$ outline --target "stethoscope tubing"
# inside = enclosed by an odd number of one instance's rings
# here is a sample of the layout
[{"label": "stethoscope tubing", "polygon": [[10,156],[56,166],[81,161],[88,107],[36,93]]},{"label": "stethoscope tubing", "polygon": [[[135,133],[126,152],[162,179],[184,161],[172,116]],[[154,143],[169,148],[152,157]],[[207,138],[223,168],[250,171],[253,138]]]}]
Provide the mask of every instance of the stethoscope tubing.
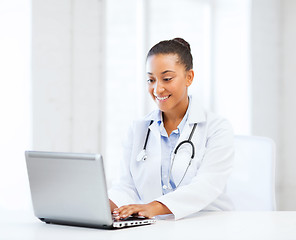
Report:
[{"label": "stethoscope tubing", "polygon": [[[149,127],[148,126],[148,130],[146,135],[145,142],[143,148],[143,150],[146,150],[147,143],[149,138],[150,132],[151,131]],[[151,120],[149,126],[155,121]]]},{"label": "stethoscope tubing", "polygon": [[[172,190],[169,183],[171,179],[173,164],[174,164],[175,156],[176,156],[179,149],[183,144],[190,144],[191,146],[192,152],[190,160],[186,169],[180,181],[176,187],[177,189],[183,180],[195,155],[195,148],[193,143],[191,140],[197,126],[197,123],[194,123],[192,130],[188,139],[183,141],[178,144],[173,153],[173,157],[171,162],[171,166],[169,171],[169,175],[167,185],[168,188]],[[143,154],[144,155],[140,158],[144,161],[147,159],[146,150],[147,144],[149,137],[150,133],[150,129],[148,126],[148,129],[145,140],[142,152]],[[153,123],[153,120],[151,120],[149,126]],[[139,161],[138,159],[137,161]]]},{"label": "stethoscope tubing", "polygon": [[167,183],[168,188],[171,190],[172,190],[169,183],[170,183],[172,172],[173,165],[174,163],[175,157],[177,154],[179,148],[184,144],[190,144],[191,146],[192,152],[190,160],[184,173],[180,181],[176,186],[176,190],[179,187],[183,180],[186,175],[187,172],[195,155],[195,148],[193,143],[191,140],[197,126],[197,122],[196,124],[195,122],[189,137],[188,140],[185,140],[179,143],[175,149],[173,155],[174,153],[172,160],[170,169],[169,173],[169,177]]},{"label": "stethoscope tubing", "polygon": [[192,152],[191,159],[193,159],[195,155],[195,149],[194,145],[191,140],[185,140],[181,142],[180,142],[176,148],[175,147],[174,154],[176,155],[178,150],[182,145],[187,143],[191,145],[192,147]]}]

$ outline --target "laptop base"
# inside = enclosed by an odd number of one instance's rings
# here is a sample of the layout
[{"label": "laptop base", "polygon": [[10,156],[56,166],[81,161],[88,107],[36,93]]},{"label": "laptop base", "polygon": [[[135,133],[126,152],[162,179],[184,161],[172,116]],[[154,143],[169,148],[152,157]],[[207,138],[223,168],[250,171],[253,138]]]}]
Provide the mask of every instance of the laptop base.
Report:
[{"label": "laptop base", "polygon": [[149,225],[156,222],[156,220],[154,219],[149,219],[147,218],[136,220],[115,221],[114,220],[113,225],[109,225],[101,224],[103,225],[94,224],[90,224],[74,222],[63,221],[54,219],[40,218],[39,218],[41,221],[46,223],[47,224],[53,224],[69,226],[82,227],[92,228],[101,229],[119,229],[125,227],[133,227],[138,226]]}]

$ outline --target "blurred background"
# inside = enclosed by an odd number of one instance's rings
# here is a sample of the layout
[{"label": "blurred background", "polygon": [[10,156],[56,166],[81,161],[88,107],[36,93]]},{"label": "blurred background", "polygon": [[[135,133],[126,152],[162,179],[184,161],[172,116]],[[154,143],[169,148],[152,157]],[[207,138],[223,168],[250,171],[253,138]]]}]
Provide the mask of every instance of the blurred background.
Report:
[{"label": "blurred background", "polygon": [[195,80],[189,91],[200,99],[204,107],[229,119],[237,135],[252,135],[265,136],[273,139],[277,147],[276,174],[276,194],[278,210],[296,210],[296,149],[294,145],[296,137],[296,93],[295,68],[296,58],[296,1],[292,0],[91,0],[0,0],[0,147],[1,153],[0,164],[0,210],[31,210],[31,203],[24,154],[25,150],[35,150],[102,153],[104,157],[109,186],[119,172],[118,165],[121,154],[121,144],[128,127],[132,120],[143,116],[155,108],[146,90],[145,65],[146,54],[150,47],[162,40],[182,37],[191,44],[194,62]]}]

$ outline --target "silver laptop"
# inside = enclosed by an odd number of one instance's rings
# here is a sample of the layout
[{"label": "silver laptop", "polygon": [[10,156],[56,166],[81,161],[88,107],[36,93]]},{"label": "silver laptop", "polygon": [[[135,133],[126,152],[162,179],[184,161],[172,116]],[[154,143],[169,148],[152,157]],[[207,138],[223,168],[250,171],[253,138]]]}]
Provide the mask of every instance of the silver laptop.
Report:
[{"label": "silver laptop", "polygon": [[35,216],[46,223],[50,223],[101,228],[121,228],[121,227],[142,225],[154,223],[155,219],[136,217],[132,217],[122,220],[117,220],[113,219],[110,208],[106,184],[102,155],[98,154],[66,153],[31,151],[26,151],[25,154],[33,207]]}]

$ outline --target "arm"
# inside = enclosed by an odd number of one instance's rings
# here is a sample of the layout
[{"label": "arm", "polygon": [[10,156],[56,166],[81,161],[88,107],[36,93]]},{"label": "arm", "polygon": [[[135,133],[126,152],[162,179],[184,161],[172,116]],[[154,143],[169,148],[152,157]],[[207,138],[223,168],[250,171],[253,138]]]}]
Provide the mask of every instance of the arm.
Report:
[{"label": "arm", "polygon": [[[230,124],[226,121],[221,119],[212,122],[205,140],[205,151],[200,168],[198,170],[196,176],[194,176],[189,184],[181,186],[175,191],[162,196],[155,200],[161,202],[169,208],[174,215],[176,220],[205,209],[214,210],[231,210],[231,205],[227,199],[223,194],[229,177],[232,170],[234,157],[233,134]],[[216,203],[212,205],[213,201]]]}]

